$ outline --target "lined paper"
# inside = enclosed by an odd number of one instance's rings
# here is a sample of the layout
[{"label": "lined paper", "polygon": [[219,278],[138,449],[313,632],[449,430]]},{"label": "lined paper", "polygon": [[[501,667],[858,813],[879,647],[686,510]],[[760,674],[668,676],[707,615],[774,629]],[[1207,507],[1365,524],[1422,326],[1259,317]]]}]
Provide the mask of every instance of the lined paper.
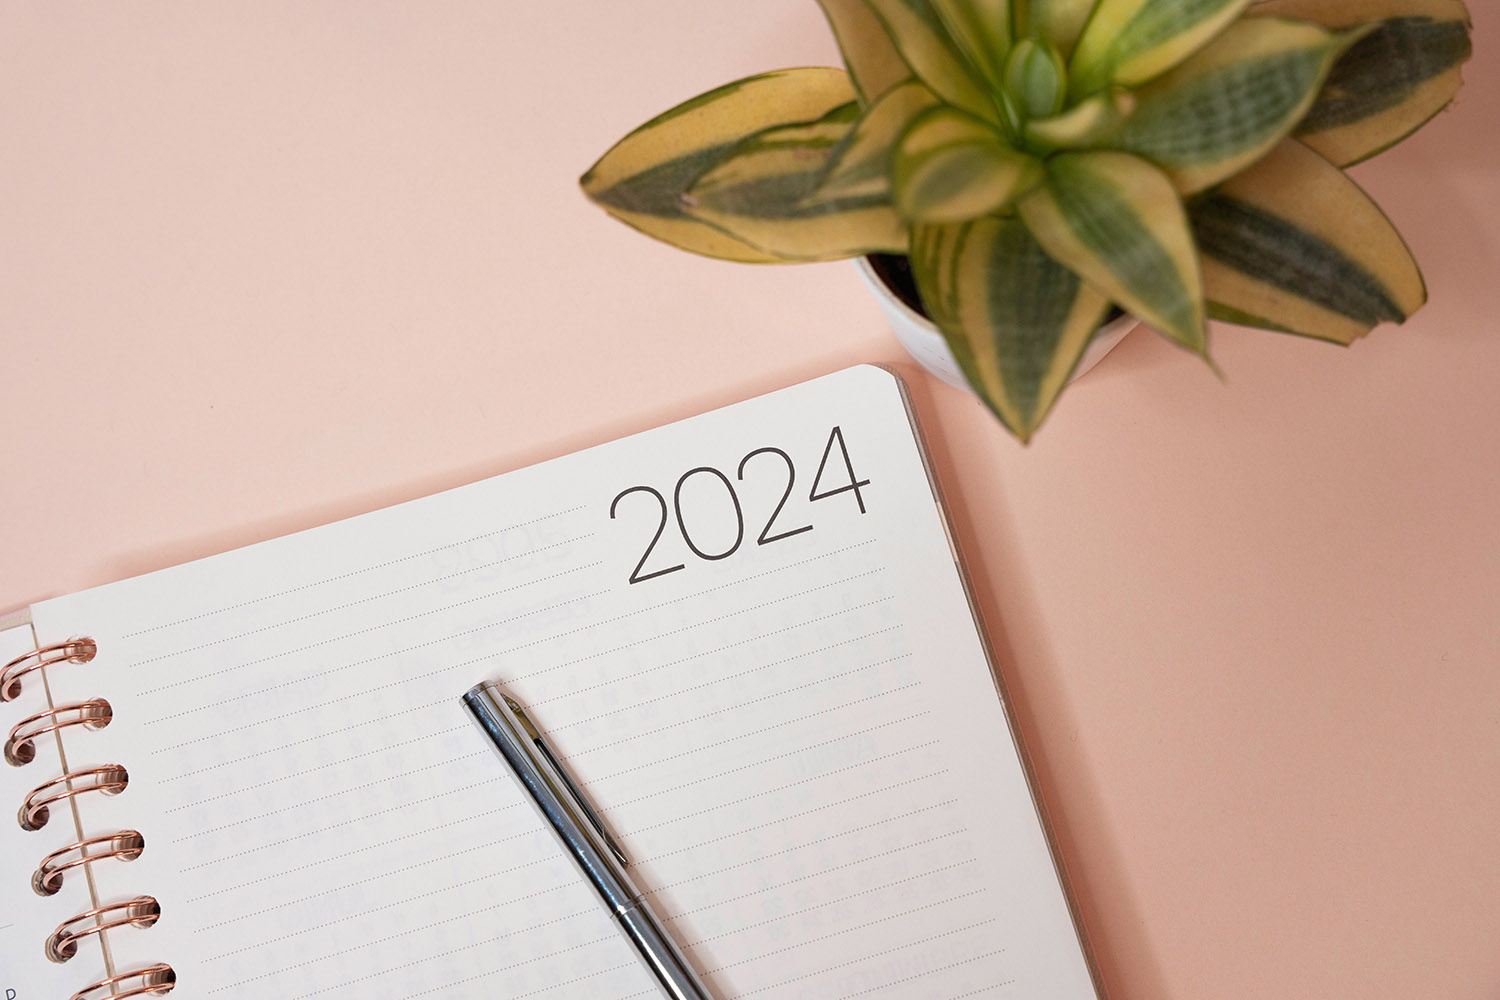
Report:
[{"label": "lined paper", "polygon": [[884,371],[863,367],[479,484],[38,607],[41,630],[87,630],[101,646],[95,662],[59,680],[66,694],[109,697],[118,721],[79,748],[130,769],[129,789],[84,811],[87,831],[140,828],[148,843],[140,861],[99,872],[105,898],[154,894],[163,910],[156,927],[110,934],[120,965],[169,961],[195,996],[376,997],[654,997],[653,983],[459,706],[472,684],[498,677],[519,697],[588,790],[631,859],[631,872],[711,987],[723,998],[1093,997],[1092,988],[895,381]]}]

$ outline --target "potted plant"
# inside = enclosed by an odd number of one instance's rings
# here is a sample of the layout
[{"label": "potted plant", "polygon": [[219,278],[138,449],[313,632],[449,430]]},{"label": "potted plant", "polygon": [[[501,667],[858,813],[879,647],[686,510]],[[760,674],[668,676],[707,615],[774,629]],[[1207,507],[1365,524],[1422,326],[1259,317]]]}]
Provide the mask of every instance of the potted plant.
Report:
[{"label": "potted plant", "polygon": [[1383,321],[1401,322],[1425,301],[1425,285],[1398,232],[1342,169],[1404,139],[1454,98],[1470,48],[1468,13],[1458,0],[820,0],[848,67],[785,69],[744,79],[694,98],[640,126],[611,148],[580,180],[586,195],[621,221],[686,250],[732,260],[770,264],[887,254],[908,265],[922,309],[941,333],[972,388],[1022,441],[1041,424],[1111,308],[1131,315],[1208,360],[1207,317],[1348,344]]}]

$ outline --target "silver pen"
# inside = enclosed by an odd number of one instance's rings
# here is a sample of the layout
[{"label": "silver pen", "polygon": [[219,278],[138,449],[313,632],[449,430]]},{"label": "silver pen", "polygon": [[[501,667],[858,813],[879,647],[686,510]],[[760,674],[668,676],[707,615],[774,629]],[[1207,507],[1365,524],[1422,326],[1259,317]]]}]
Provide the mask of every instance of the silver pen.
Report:
[{"label": "silver pen", "polygon": [[545,823],[570,854],[656,982],[663,995],[674,1000],[714,1000],[623,869],[629,862],[581,791],[561,765],[521,706],[492,681],[472,687],[463,697],[465,707],[507,765]]}]

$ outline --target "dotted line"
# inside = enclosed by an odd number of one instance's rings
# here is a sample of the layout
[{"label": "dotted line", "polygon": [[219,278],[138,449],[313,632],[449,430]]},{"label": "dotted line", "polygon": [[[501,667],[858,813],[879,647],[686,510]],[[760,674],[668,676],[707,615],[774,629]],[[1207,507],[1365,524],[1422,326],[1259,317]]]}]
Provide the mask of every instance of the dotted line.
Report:
[{"label": "dotted line", "polygon": [[[827,740],[801,749],[789,751],[784,753],[750,762],[724,771],[694,779],[678,785],[656,790],[632,799],[611,803],[608,808],[615,809],[621,808],[665,794],[673,792],[722,777],[796,755],[861,734],[856,733]],[[862,667],[845,673],[855,673],[869,667]],[[876,666],[888,661],[879,661],[878,663],[867,665],[871,667]],[[899,719],[894,722],[906,721],[904,719]],[[861,763],[867,763],[872,761],[862,761]],[[875,758],[872,760],[878,760],[884,758]],[[828,774],[839,773],[835,771]],[[859,766],[859,763],[852,766]],[[931,745],[930,743],[922,746]]]},{"label": "dotted line", "polygon": [[[252,914],[248,913],[242,916],[261,915],[291,906],[299,905],[324,896],[350,888],[376,881],[387,876],[405,873],[430,864],[446,861],[516,839],[532,835],[533,831],[523,831],[522,833],[503,838],[490,844],[479,845],[397,869],[392,870],[352,882],[302,898],[288,901],[258,910]],[[342,918],[331,923],[289,933],[272,939],[234,949],[212,957],[208,961],[218,960],[240,954],[293,938],[312,931],[324,929],[332,924],[341,922],[348,918]],[[519,898],[524,899],[554,891],[564,886],[555,886],[546,890],[541,890]],[[497,904],[477,912],[486,912],[503,904]],[[232,923],[241,918],[235,918],[214,926],[221,926],[225,923]],[[527,864],[536,864],[547,859],[543,857]],[[473,881],[481,881],[485,878],[496,876],[483,876]],[[570,882],[563,885],[569,885],[574,884]],[[448,922],[445,920],[438,923]],[[444,890],[439,888],[439,892]],[[453,888],[449,886],[444,888]]]},{"label": "dotted line", "polygon": [[[954,831],[920,841],[854,861],[849,862],[792,879],[782,883],[724,899],[719,899],[712,903],[690,910],[680,912],[668,917],[664,918],[666,922],[674,921],[688,915],[717,907],[727,903],[763,894],[774,889],[779,889],[805,881],[822,877],[838,871],[917,847],[951,837],[966,832],[966,827]],[[780,821],[776,823],[768,823],[763,825],[777,825]]]},{"label": "dotted line", "polygon": [[345,826],[363,822],[374,817],[397,811],[452,795],[466,792],[498,782],[496,778],[401,804],[328,826],[251,848],[243,848],[230,855],[180,869],[180,873],[184,874],[225,861],[235,860],[251,853],[283,845]]},{"label": "dotted line", "polygon": [[[432,929],[441,925],[471,918],[524,899],[554,891],[558,886],[512,900],[442,920],[383,938],[367,941],[341,951],[324,953],[314,958],[240,981],[237,985],[243,985],[299,969],[318,962],[359,951],[402,938],[409,934]],[[501,940],[597,911],[597,906],[589,909],[535,924],[486,939],[466,946],[470,948],[491,944]],[[214,961],[235,953],[227,953],[204,960]],[[226,986],[210,990],[210,994],[230,987]]]},{"label": "dotted line", "polygon": [[[555,983],[521,994],[514,995],[510,1000],[522,1000],[556,988],[591,979],[625,968],[639,968],[639,962],[627,962],[568,980]],[[463,984],[492,976],[529,963],[523,962],[504,967],[490,972],[472,976],[444,986],[431,988],[409,996],[408,1000],[416,997],[447,990]],[[560,951],[534,958],[528,961],[535,961],[564,953]],[[293,1000],[303,1000],[299,997]],[[595,941],[587,944],[599,943]],[[562,951],[574,950],[570,948]],[[646,994],[634,994],[638,996]]]},{"label": "dotted line", "polygon": [[[449,727],[438,731],[396,743],[390,744],[334,762],[284,776],[273,781],[297,777],[340,764],[451,733],[462,727]],[[272,749],[171,776],[159,780],[163,783],[202,773],[241,762],[250,758],[271,753],[282,753],[286,749],[299,743],[319,739],[332,733],[324,733],[292,744],[284,744]]]},{"label": "dotted line", "polygon": [[[769,668],[821,653],[904,627],[898,624],[778,660],[767,662],[737,673],[718,676],[708,681],[675,690],[634,704],[628,710],[638,709],[647,705],[719,683],[747,676]],[[561,695],[531,703],[539,705],[582,694],[595,689],[629,681],[666,668],[710,656],[764,637],[760,635],[752,638],[659,664],[645,670],[613,680],[604,681]],[[569,723],[568,726],[584,725],[622,710],[616,709]],[[801,627],[844,613],[839,612],[792,627]],[[844,611],[858,610],[850,607]]]},{"label": "dotted line", "polygon": [[[809,973],[742,993],[740,996],[747,996],[788,985],[818,975],[857,964],[944,938],[988,924],[996,922],[996,917],[897,946],[880,953],[822,968]],[[923,973],[888,982],[845,997],[858,996],[915,979],[925,978],[939,972],[1001,953],[1004,949],[995,951]]]},{"label": "dotted line", "polygon": [[[544,856],[528,862],[485,875],[446,885],[413,896],[379,905],[362,909],[359,915],[363,916],[402,906],[449,891],[478,883],[536,865],[554,861],[552,856]],[[278,904],[274,906],[240,914],[228,920],[198,928],[199,933],[218,928],[248,917],[311,901],[397,872],[393,871],[378,876],[325,890],[299,899]],[[325,929],[347,921],[346,917],[337,919],[261,942],[260,946],[265,946],[305,934]],[[468,852],[456,852],[454,856]]]},{"label": "dotted line", "polygon": [[[744,734],[705,744],[642,764],[595,778],[595,782],[603,782],[636,771],[648,768],[658,768],[665,762],[685,756],[696,754],[706,750],[750,737],[800,720],[794,719]],[[871,732],[930,714],[930,710],[925,710],[827,741],[823,744],[817,744],[804,749],[811,749],[839,740],[867,734]],[[775,760],[788,754],[784,754],[767,760]]]},{"label": "dotted line", "polygon": [[[705,781],[712,781],[743,771],[748,771],[752,768],[757,768],[761,765],[767,765],[790,757],[794,757],[798,754],[804,754],[812,750],[849,739],[864,735],[878,729],[883,729],[887,726],[894,726],[898,723],[905,723],[913,718],[917,718],[921,715],[927,715],[927,712],[919,712],[919,715],[903,715],[903,717],[862,730],[857,733],[846,733],[842,736],[835,736],[831,739],[826,739],[818,744],[812,744],[808,747],[803,747],[799,750],[788,750],[782,754],[777,754],[773,757],[763,757],[759,760],[753,760],[745,765],[740,765],[736,768],[731,768],[727,771],[721,771],[716,774],[705,775],[701,778],[694,778],[681,784],[676,784],[668,789],[658,789],[632,799],[627,799],[623,802],[610,802],[609,807],[615,810],[654,798],[659,795],[666,795],[671,792],[679,792],[683,789],[689,789],[696,784],[701,784]],[[879,664],[870,664],[870,666],[879,666]],[[688,751],[689,754],[695,751]]]},{"label": "dotted line", "polygon": [[[562,759],[566,760],[649,736],[721,714],[743,708],[821,683],[821,679],[795,688],[777,692],[736,705],[718,709],[710,712],[616,740],[609,743],[563,755]],[[796,718],[777,723],[731,739],[739,739],[851,707],[864,702],[889,695],[917,686],[919,682],[914,681],[905,685]],[[718,743],[699,746],[694,750],[700,750],[732,741],[724,740]],[[660,764],[660,759],[652,764]],[[683,755],[675,753],[674,757]]]},{"label": "dotted line", "polygon": [[175,621],[126,634],[122,638],[128,639],[155,631],[207,617],[223,612],[241,608],[307,589],[426,556],[451,548],[457,547],[556,517],[574,513],[585,508],[581,505],[576,507],[497,530],[382,563],[260,597]]},{"label": "dotted line", "polygon": [[[994,984],[961,994],[949,999],[952,1000],[964,1000],[964,998],[972,997],[995,989],[999,989],[1013,984],[1017,981],[1013,979]],[[999,952],[996,952],[983,956],[978,957],[989,957]]]},{"label": "dotted line", "polygon": [[[568,662],[569,664],[582,662],[611,654],[627,648],[695,629],[766,608],[778,604],[806,596],[815,592],[848,583],[854,580],[881,572],[880,568],[876,569],[787,595],[711,618],[698,620],[688,625],[606,650],[600,651]],[[611,623],[642,612],[638,611],[586,625],[572,631],[580,631]],[[554,670],[565,664],[560,664],[532,674],[520,675],[513,679],[518,680]],[[547,641],[572,633],[566,631],[539,641]],[[822,617],[833,617],[856,608],[847,608],[839,612]],[[792,627],[798,627],[823,619],[819,617]],[[640,610],[656,610],[666,604]],[[890,598],[884,597],[870,603],[879,603]],[[764,638],[763,634],[753,638]],[[777,634],[773,632],[764,635]],[[673,601],[665,604],[677,603]],[[857,607],[869,606],[865,604]],[[744,641],[755,641],[752,639]]]},{"label": "dotted line", "polygon": [[[452,698],[404,709],[335,730],[325,730],[313,736],[286,743],[282,743],[268,750],[260,751],[232,760],[197,770],[204,771],[241,762],[268,753],[276,753],[339,733],[390,720],[402,715],[431,709],[440,705],[451,705]],[[151,751],[153,755],[172,751],[219,738],[261,725],[301,715],[313,709],[349,700],[347,695],[315,706],[308,706],[239,726],[220,730],[210,735],[159,748]],[[192,770],[184,774],[198,773]],[[455,725],[454,729],[463,728]]]},{"label": "dotted line", "polygon": [[827,772],[778,786],[774,788],[679,816],[673,819],[638,828],[634,833],[638,834],[665,826],[671,825],[712,812],[737,805],[839,774],[851,770],[891,758],[896,757],[937,744],[940,740],[932,740],[925,743],[871,758]]},{"label": "dotted line", "polygon": [[[593,536],[593,532],[578,537],[555,543],[456,573],[413,584],[292,618],[280,618],[271,624],[195,646],[140,661],[134,665],[149,663],[209,647],[362,605],[391,596],[427,586],[516,559],[526,557],[545,550],[575,543]],[[494,593],[503,593],[515,586]]]},{"label": "dotted line", "polygon": [[[576,567],[434,609],[395,619],[337,636],[332,636],[304,646],[282,651],[215,671],[196,674],[189,678],[142,692],[143,695],[150,695],[189,683],[213,677],[242,668],[349,639],[364,634],[448,611],[465,605],[494,599],[500,595],[538,583],[598,566],[599,561]],[[513,621],[557,607],[602,594],[607,591],[598,591],[521,615],[489,623],[482,627],[453,634],[450,638]],[[147,660],[138,661],[130,666],[136,667],[179,654],[173,653]],[[217,640],[207,644],[178,652],[193,652],[229,640]],[[232,699],[224,699],[214,703],[214,708]],[[414,649],[433,644],[428,642],[409,648]],[[390,656],[407,649],[382,655]]]},{"label": "dotted line", "polygon": [[916,875],[906,877],[841,897],[796,910],[733,930],[698,939],[682,946],[686,948],[692,948],[707,942],[734,935],[768,924],[780,922],[789,918],[889,888],[942,873],[951,869],[974,863],[974,857],[969,859]]},{"label": "dotted line", "polygon": [[300,810],[310,805],[345,794],[376,786],[384,785],[393,780],[452,764],[462,760],[486,754],[490,751],[481,750],[399,774],[387,776],[359,785],[342,788],[337,791],[242,819],[231,823],[185,835],[182,840],[189,840],[200,836],[217,832],[250,822],[254,822],[287,812]]},{"label": "dotted line", "polygon": [[959,900],[985,892],[984,887],[943,900],[932,902],[861,924],[849,927],[817,937],[805,939],[796,944],[760,953],[751,957],[709,969],[704,970],[704,975],[713,975],[721,971],[774,955],[799,949],[812,944],[871,927],[939,906],[945,906]]},{"label": "dotted line", "polygon": [[[456,763],[462,760],[481,755],[483,750],[439,761],[405,772],[389,775],[377,780],[360,785],[343,788],[336,792],[289,806],[266,815],[274,815],[279,812],[297,808],[340,795],[422,772]],[[236,789],[196,801],[175,806],[164,810],[168,814],[203,805],[284,780],[345,762],[341,761],[293,774]],[[388,748],[381,748],[370,753],[376,753]],[[358,756],[369,756],[367,752]]]},{"label": "dotted line", "polygon": [[438,825],[426,827],[420,831],[291,868],[278,870],[274,873],[188,899],[186,903],[193,903],[269,881],[325,864],[345,859],[364,852],[389,846],[455,826],[472,822],[478,819],[494,815],[514,807],[513,805],[488,810]]},{"label": "dotted line", "polygon": [[[842,1000],[852,1000],[852,998],[868,994],[890,986],[896,986],[917,979],[925,978],[948,970],[996,956],[1004,953],[1007,949],[1001,948],[922,973],[869,988],[847,996]],[[1013,984],[1016,980],[1012,979],[980,990],[964,994],[960,996],[972,996],[976,992],[983,992],[988,989],[999,988]]]},{"label": "dotted line", "polygon": [[843,830],[838,833],[767,854],[759,855],[751,859],[648,890],[644,895],[649,895],[687,884],[750,865],[759,864],[769,859],[808,848],[847,836],[854,833],[870,829],[940,807],[952,804],[955,800],[949,800],[857,827]]}]

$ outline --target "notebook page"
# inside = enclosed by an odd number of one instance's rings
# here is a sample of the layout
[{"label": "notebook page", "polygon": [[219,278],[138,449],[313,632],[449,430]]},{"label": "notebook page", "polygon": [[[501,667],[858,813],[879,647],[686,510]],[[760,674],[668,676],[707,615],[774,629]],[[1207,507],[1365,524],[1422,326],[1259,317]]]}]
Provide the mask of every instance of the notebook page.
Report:
[{"label": "notebook page", "polygon": [[41,628],[87,628],[100,644],[98,659],[66,681],[108,695],[119,719],[89,749],[130,767],[131,788],[87,811],[93,827],[138,826],[148,841],[141,860],[107,872],[106,893],[156,895],[163,910],[157,926],[111,936],[121,963],[170,961],[195,996],[370,997],[649,997],[654,986],[459,706],[458,697],[480,679],[499,678],[523,701],[595,800],[632,860],[632,873],[720,997],[1040,997],[1070,1000],[1094,995],[895,382],[887,372],[865,366],[489,481],[39,607]]},{"label": "notebook page", "polygon": [[[40,896],[32,890],[32,874],[44,857],[78,839],[72,813],[66,804],[52,808],[46,825],[35,831],[23,830],[16,815],[30,790],[65,773],[56,735],[48,734],[34,740],[35,758],[20,766],[0,762],[0,883],[4,905],[0,909],[0,1000],[38,1000],[71,996],[76,990],[103,977],[104,963],[101,948],[91,940],[80,944],[79,953],[67,966],[53,963],[44,958],[44,942],[57,926],[92,907],[86,880],[76,871],[65,876],[62,887],[53,896]],[[16,724],[50,707],[40,670],[23,677],[21,694],[13,701],[0,703],[0,739],[5,739]],[[0,666],[37,648],[29,625],[0,630]],[[74,668],[70,663],[48,671],[54,674]]]}]

